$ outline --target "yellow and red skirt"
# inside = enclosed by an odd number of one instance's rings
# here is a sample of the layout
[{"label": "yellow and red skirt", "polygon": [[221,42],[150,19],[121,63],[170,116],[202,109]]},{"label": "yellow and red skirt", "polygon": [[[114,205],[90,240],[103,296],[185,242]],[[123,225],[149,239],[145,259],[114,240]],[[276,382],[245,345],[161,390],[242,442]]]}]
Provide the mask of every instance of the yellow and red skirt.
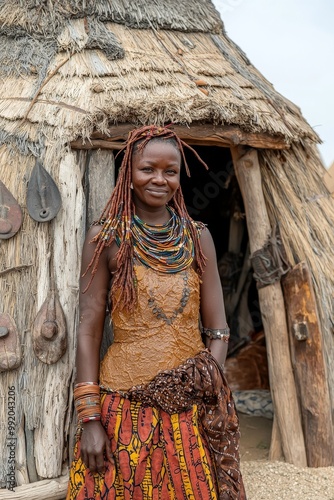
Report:
[{"label": "yellow and red skirt", "polygon": [[179,414],[169,414],[151,407],[143,407],[142,403],[131,401],[115,393],[102,395],[102,421],[110,441],[115,464],[107,462],[105,475],[93,474],[85,467],[80,457],[80,441],[78,441],[75,451],[75,456],[70,473],[70,480],[67,500],[131,499],[135,500],[182,499],[216,499],[215,475],[207,443],[200,433],[197,406]]},{"label": "yellow and red skirt", "polygon": [[[101,392],[101,422],[110,441],[115,464],[106,461],[104,474],[90,472],[80,458],[80,433],[75,446],[74,458],[70,471],[70,478],[66,500],[236,500],[246,500],[239,465],[239,435],[238,420],[229,388],[219,368],[209,353],[205,352],[191,359],[178,369],[161,373],[151,385],[134,391],[126,397],[118,392]],[[172,412],[173,405],[186,406],[182,411]],[[161,404],[147,404],[157,399]],[[161,407],[167,401],[166,411]],[[190,405],[192,399],[195,403]]]}]

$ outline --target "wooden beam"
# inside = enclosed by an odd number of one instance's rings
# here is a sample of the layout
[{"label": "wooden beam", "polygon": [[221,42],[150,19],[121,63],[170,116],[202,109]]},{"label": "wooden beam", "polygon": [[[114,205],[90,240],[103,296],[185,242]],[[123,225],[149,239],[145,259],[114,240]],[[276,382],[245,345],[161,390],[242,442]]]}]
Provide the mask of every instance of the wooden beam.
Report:
[{"label": "wooden beam", "polygon": [[274,149],[286,149],[290,147],[283,138],[272,136],[262,133],[253,133],[242,131],[240,128],[231,126],[217,127],[205,125],[196,125],[188,127],[180,126],[175,126],[174,129],[177,134],[186,142],[194,139],[198,140],[199,138],[209,142],[212,140],[223,142],[227,142],[230,146],[247,145],[255,148]]},{"label": "wooden beam", "polygon": [[[99,149],[114,150],[118,151],[124,148],[126,144],[124,140],[118,142],[107,138],[105,139],[91,139],[89,142],[85,141],[85,143],[80,139],[77,140],[70,143],[71,148],[75,150],[94,150]],[[185,141],[190,145],[205,146],[230,147],[230,142],[223,140],[217,140],[217,138],[209,138],[207,139],[191,139]]]},{"label": "wooden beam", "polygon": [[[262,318],[266,339],[271,390],[275,413],[282,441],[282,447],[286,461],[297,466],[307,466],[306,453],[301,421],[301,416],[298,404],[297,393],[291,364],[288,333],[283,295],[280,282],[276,282],[259,290],[259,299]],[[262,181],[257,151],[253,149],[247,150],[241,147],[236,147],[231,150],[236,175],[243,198],[246,214],[251,254],[263,247],[272,232],[262,189]]]},{"label": "wooden beam", "polygon": [[292,361],[300,399],[308,463],[309,467],[325,467],[334,465],[334,439],[331,412],[331,405],[325,365],[323,354],[322,342],[316,303],[311,278],[310,272],[305,262],[300,262],[282,280],[288,317]]},{"label": "wooden beam", "polygon": [[[228,147],[240,145],[247,145],[255,148],[266,149],[287,149],[291,146],[281,137],[262,133],[254,133],[246,132],[237,127],[229,126],[216,127],[208,124],[199,125],[195,124],[188,127],[179,125],[172,126],[177,135],[188,144],[199,145],[208,145],[224,147]],[[72,149],[95,149],[99,148],[112,149],[120,149],[127,137],[129,132],[134,128],[134,124],[122,124],[110,127],[107,135],[100,132],[94,132],[89,140],[84,145],[81,139],[71,142]]]},{"label": "wooden beam", "polygon": [[0,500],[46,500],[44,499],[53,500],[62,500],[65,498],[68,484],[68,475],[62,476],[56,479],[47,479],[24,485],[14,488],[15,492],[7,489],[0,489]]},{"label": "wooden beam", "polygon": [[75,150],[93,150],[100,149],[115,150],[119,150],[125,145],[119,142],[102,139],[91,139],[90,141],[86,140],[84,144],[82,139],[75,140],[70,143],[71,148]]}]

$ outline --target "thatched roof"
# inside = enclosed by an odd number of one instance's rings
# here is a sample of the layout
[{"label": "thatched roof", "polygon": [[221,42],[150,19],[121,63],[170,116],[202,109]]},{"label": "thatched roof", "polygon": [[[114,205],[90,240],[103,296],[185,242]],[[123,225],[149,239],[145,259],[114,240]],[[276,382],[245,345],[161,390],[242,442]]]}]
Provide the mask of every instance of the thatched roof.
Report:
[{"label": "thatched roof", "polygon": [[43,40],[47,36],[55,37],[70,19],[94,17],[104,22],[110,21],[122,24],[131,28],[141,28],[172,29],[184,31],[198,31],[202,32],[213,31],[220,31],[222,22],[218,13],[211,2],[204,0],[181,0],[169,0],[165,2],[158,0],[148,0],[144,2],[127,0],[64,0],[60,2],[56,0],[7,0],[2,8],[4,23],[4,30],[10,35],[24,35],[28,33],[34,36],[42,36]]},{"label": "thatched roof", "polygon": [[307,138],[317,142],[318,137],[304,119],[296,106],[276,92],[271,84],[254,68],[241,50],[227,37],[218,14],[209,0],[168,1],[152,0],[144,2],[68,0],[64,2],[9,0],[0,7],[0,76],[2,80],[0,99],[0,143],[15,143],[23,153],[39,154],[44,141],[62,143],[81,137],[88,138],[94,129],[105,131],[110,123],[154,123],[173,122],[187,124],[198,122],[209,122],[218,125],[236,125],[249,132],[261,132],[283,137],[289,144]]}]

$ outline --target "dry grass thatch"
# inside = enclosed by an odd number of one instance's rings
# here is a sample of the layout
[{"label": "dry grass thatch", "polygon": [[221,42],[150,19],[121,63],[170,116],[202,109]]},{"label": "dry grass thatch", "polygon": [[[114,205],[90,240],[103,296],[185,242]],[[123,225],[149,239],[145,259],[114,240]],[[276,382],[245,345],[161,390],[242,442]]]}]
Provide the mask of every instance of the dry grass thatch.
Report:
[{"label": "dry grass thatch", "polygon": [[130,28],[139,28],[172,29],[193,32],[222,31],[222,22],[218,13],[211,2],[207,0],[185,0],[181,2],[177,0],[168,0],[168,2],[159,0],[148,0],[142,2],[127,0],[64,0],[60,1],[56,0],[6,0],[0,10],[0,23],[6,35],[15,36],[27,33],[35,37],[55,37],[69,19],[94,17],[102,21],[110,21],[122,24]]},{"label": "dry grass thatch", "polygon": [[[297,107],[277,93],[272,86],[251,64],[239,48],[224,34],[221,22],[211,3],[203,1],[199,2],[181,2],[178,15],[174,16],[175,2],[146,2],[129,10],[137,9],[135,26],[143,27],[139,21],[146,19],[146,29],[129,29],[120,5],[114,3],[112,8],[101,2],[89,2],[89,15],[81,2],[57,2],[52,17],[42,1],[37,9],[33,2],[7,2],[0,10],[0,39],[3,49],[0,53],[0,75],[3,83],[0,98],[0,141],[15,143],[23,151],[22,142],[29,141],[29,149],[39,154],[42,140],[58,141],[58,147],[80,136],[88,139],[94,129],[105,131],[110,123],[128,122],[136,124],[174,122],[188,124],[201,121],[222,125],[236,125],[247,131],[268,133],[282,137],[290,143],[307,137],[316,142],[318,137],[305,121]],[[119,13],[120,18],[117,22],[111,10]],[[161,24],[155,22],[154,11]],[[184,25],[178,24],[177,20],[182,18]],[[123,7],[129,8],[125,1]]]}]

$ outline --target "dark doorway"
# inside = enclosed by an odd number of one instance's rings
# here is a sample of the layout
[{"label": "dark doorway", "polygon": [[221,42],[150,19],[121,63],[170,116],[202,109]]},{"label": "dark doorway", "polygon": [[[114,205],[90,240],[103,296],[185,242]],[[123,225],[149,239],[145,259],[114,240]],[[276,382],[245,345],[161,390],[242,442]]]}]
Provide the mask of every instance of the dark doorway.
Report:
[{"label": "dark doorway", "polygon": [[210,170],[206,170],[190,151],[186,151],[186,157],[192,177],[188,178],[184,168],[182,172],[181,183],[188,210],[193,219],[202,221],[208,226],[215,243],[219,270],[224,293],[227,316],[232,331],[231,350],[243,339],[248,340],[249,335],[254,331],[262,331],[262,325],[261,316],[259,312],[258,297],[256,286],[252,277],[252,273],[249,263],[249,252],[248,237],[242,197],[235,175],[230,150],[226,148],[207,146],[194,146],[195,150],[208,166]]},{"label": "dark doorway", "polygon": [[188,211],[191,217],[195,220],[199,220],[207,224],[215,242],[218,261],[224,253],[228,250],[229,221],[231,200],[231,181],[234,177],[233,165],[229,149],[217,147],[193,146],[196,151],[209,168],[207,171],[191,152],[186,150],[186,156],[187,162],[190,168],[191,178],[187,177],[185,169],[182,169],[181,180],[181,184]]},{"label": "dark doorway", "polygon": [[235,174],[229,148],[206,146],[193,147],[209,168],[208,172],[190,151],[186,151],[186,158],[192,176],[188,178],[184,168],[182,172],[181,184],[188,211],[192,218],[204,222],[212,234],[216,249],[219,273],[223,290],[227,320],[231,330],[228,358],[225,364],[225,373],[233,390],[256,390],[269,388],[266,348],[257,289],[249,259],[249,241],[242,197]]}]

